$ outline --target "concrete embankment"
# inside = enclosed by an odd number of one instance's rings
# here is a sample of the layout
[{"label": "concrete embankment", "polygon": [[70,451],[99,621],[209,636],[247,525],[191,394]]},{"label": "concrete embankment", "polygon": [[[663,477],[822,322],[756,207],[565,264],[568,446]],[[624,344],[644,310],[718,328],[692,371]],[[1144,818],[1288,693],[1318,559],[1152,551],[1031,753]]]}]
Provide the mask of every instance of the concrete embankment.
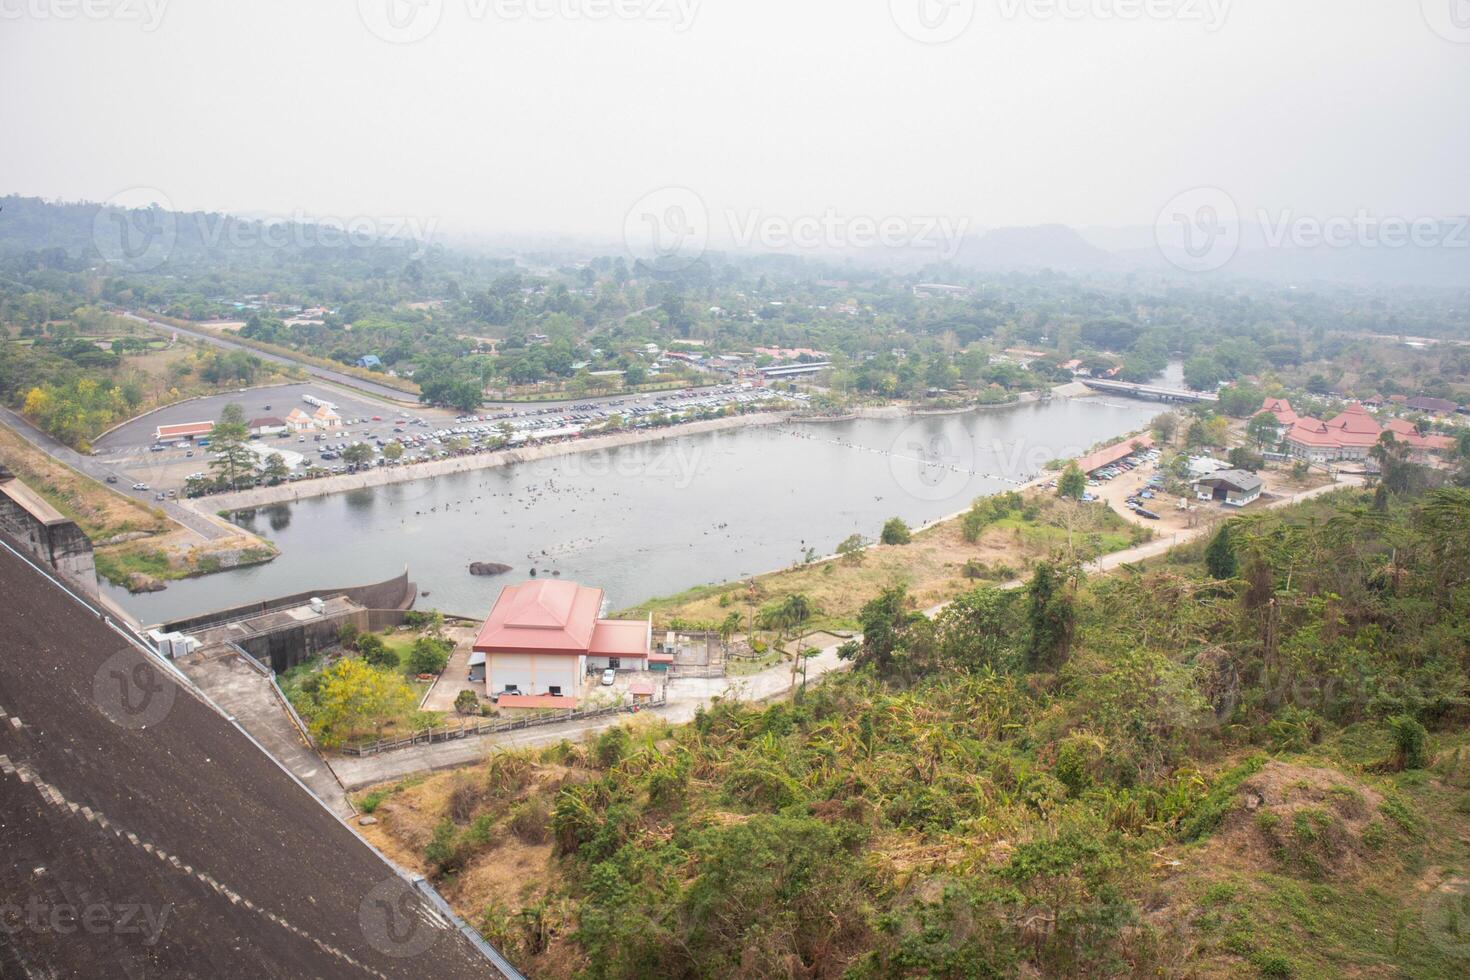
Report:
[{"label": "concrete embankment", "polygon": [[454,457],[404,466],[379,468],[366,471],[194,499],[184,504],[200,512],[232,511],[344,492],[581,453],[601,451],[665,439],[742,427],[777,424],[789,420],[789,412],[771,412],[699,421],[665,428],[621,432],[563,442],[520,447],[497,452]]}]

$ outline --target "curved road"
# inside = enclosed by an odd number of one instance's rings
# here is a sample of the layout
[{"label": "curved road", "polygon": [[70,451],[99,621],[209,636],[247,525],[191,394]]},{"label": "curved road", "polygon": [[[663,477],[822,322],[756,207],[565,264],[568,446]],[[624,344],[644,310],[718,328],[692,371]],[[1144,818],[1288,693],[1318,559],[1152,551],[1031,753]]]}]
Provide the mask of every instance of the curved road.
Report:
[{"label": "curved road", "polygon": [[234,351],[244,351],[268,362],[302,369],[317,379],[353,389],[368,395],[400,405],[418,405],[417,401],[408,393],[344,373],[328,369],[280,355],[263,351],[201,331],[180,327],[154,320],[129,312],[118,312],[121,317],[145,324],[162,331],[174,332],[225,350]]},{"label": "curved road", "polygon": [[[131,486],[132,478],[97,459],[81,454],[40,430],[20,415],[0,404],[0,419],[28,443],[60,462],[104,484],[108,477],[115,477],[118,488]],[[231,533],[197,512],[182,506],[173,498],[160,501],[135,496],[129,498],[162,510],[175,522],[209,541],[225,538]],[[118,490],[121,496],[128,497],[128,493]]]}]

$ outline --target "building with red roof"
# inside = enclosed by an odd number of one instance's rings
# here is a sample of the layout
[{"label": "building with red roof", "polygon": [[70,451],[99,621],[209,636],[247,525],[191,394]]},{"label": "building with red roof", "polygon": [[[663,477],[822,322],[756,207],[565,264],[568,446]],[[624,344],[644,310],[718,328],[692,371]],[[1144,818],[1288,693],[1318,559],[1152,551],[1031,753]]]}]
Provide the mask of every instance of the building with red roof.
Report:
[{"label": "building with red roof", "polygon": [[1413,423],[1400,419],[1394,419],[1385,426],[1385,431],[1393,434],[1396,439],[1407,443],[1411,452],[1411,459],[1417,462],[1430,462],[1432,458],[1441,456],[1455,447],[1455,440],[1450,436],[1439,433],[1420,434]]},{"label": "building with red roof", "polygon": [[1145,450],[1153,447],[1154,441],[1151,435],[1143,434],[1117,442],[1078,459],[1076,464],[1085,474],[1089,474],[1121,460],[1141,450]]},{"label": "building with red roof", "polygon": [[1403,420],[1393,420],[1383,427],[1362,405],[1354,403],[1326,422],[1310,417],[1298,417],[1284,437],[1287,449],[1293,456],[1313,462],[1352,461],[1368,461],[1370,450],[1385,433],[1392,433],[1395,438],[1408,444],[1415,459],[1424,463],[1452,447],[1454,441],[1445,435],[1420,435],[1412,424]]},{"label": "building with red roof", "polygon": [[541,579],[504,588],[473,643],[473,651],[485,654],[485,683],[489,694],[575,699],[587,674],[609,668],[620,670],[648,670],[651,660],[660,656],[651,652],[652,622],[648,620],[615,620],[599,618],[604,591],[569,581]]},{"label": "building with red roof", "polygon": [[209,435],[214,427],[214,422],[210,421],[172,424],[156,426],[155,442],[168,442],[189,441]]}]

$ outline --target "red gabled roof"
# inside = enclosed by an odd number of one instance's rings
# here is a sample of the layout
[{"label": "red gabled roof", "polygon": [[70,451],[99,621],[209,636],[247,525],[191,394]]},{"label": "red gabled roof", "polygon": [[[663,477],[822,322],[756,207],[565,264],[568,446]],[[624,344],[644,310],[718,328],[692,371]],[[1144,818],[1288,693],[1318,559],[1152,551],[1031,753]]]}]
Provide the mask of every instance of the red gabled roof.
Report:
[{"label": "red gabled roof", "polygon": [[1385,426],[1385,431],[1393,433],[1396,439],[1403,441],[1413,448],[1436,452],[1447,450],[1454,445],[1454,440],[1449,436],[1438,433],[1421,435],[1413,424],[1406,420],[1394,419]]},{"label": "red gabled roof", "polygon": [[586,653],[591,643],[603,595],[602,590],[563,580],[541,580],[505,587],[473,644],[475,650]]},{"label": "red gabled roof", "polygon": [[633,657],[647,657],[649,653],[649,629],[646,621],[599,620],[596,624],[588,654],[596,656]]},{"label": "red gabled roof", "polygon": [[1326,447],[1339,447],[1341,443],[1335,434],[1329,431],[1325,423],[1320,420],[1310,417],[1300,417],[1294,424],[1286,436],[1287,440],[1306,445]]},{"label": "red gabled roof", "polygon": [[1136,451],[1135,446],[1140,449],[1147,449],[1152,447],[1154,443],[1152,436],[1145,434],[1118,442],[1081,458],[1077,460],[1077,464],[1084,473],[1088,473],[1129,456]]},{"label": "red gabled roof", "polygon": [[1260,411],[1271,413],[1281,425],[1291,425],[1299,418],[1286,399],[1280,398],[1266,398]]}]

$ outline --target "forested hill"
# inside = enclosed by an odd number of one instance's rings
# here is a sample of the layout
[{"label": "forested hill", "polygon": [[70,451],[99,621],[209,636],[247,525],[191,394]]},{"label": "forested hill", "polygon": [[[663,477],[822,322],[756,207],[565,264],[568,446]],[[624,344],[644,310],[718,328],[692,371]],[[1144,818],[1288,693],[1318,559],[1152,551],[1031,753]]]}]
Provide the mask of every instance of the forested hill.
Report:
[{"label": "forested hill", "polygon": [[11,195],[0,198],[0,255],[32,252],[65,255],[73,267],[104,259],[145,271],[168,262],[186,266],[237,261],[241,254],[270,249],[291,257],[323,247],[387,256],[420,257],[430,246],[421,232],[432,232],[431,222],[407,219],[352,219],[319,224],[298,220],[253,220],[220,213],[171,211],[160,208],[126,208],[87,202],[65,203]]},{"label": "forested hill", "polygon": [[862,610],[863,640],[846,651],[857,667],[770,708],[724,701],[681,728],[612,729],[587,745],[562,744],[537,754],[497,753],[484,764],[371,793],[375,840],[436,878],[453,903],[528,972],[539,977],[1325,977],[1464,977],[1470,962],[1470,492],[1444,488],[1424,494],[1348,490],[1300,506],[1231,520],[1211,543],[1099,578],[1063,565],[1040,565],[1026,590],[977,589],[928,620],[898,585]]}]

